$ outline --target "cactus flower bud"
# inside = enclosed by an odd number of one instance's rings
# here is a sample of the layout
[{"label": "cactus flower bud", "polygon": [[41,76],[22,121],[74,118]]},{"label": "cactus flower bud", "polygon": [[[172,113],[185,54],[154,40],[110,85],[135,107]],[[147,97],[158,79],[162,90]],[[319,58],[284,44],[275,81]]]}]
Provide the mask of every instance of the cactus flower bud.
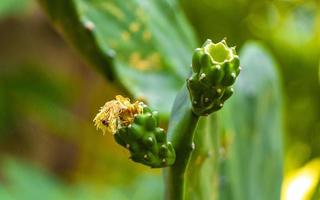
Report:
[{"label": "cactus flower bud", "polygon": [[233,90],[232,86],[240,72],[240,63],[238,55],[237,55],[234,47],[228,47],[225,40],[215,44],[211,40],[207,40],[201,48],[195,49],[192,60],[192,75],[187,81],[187,85],[192,103],[192,109],[195,114],[199,116],[205,116],[222,108],[226,100],[233,94]]},{"label": "cactus flower bud", "polygon": [[95,126],[103,131],[103,133],[108,132],[113,134],[116,142],[130,151],[131,156],[130,158],[134,161],[155,168],[165,167],[173,164],[175,160],[175,152],[171,143],[167,141],[167,137],[165,131],[159,127],[159,121],[158,112],[152,110],[142,102],[136,101],[135,103],[131,104],[129,99],[118,95],[115,100],[112,100],[106,103],[100,110],[100,111],[94,119]]}]

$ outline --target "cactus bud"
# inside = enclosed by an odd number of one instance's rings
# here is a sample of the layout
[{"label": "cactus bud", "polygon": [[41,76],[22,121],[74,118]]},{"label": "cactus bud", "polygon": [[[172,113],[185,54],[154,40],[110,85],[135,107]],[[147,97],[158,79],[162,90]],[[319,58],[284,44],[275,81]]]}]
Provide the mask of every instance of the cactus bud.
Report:
[{"label": "cactus bud", "polygon": [[129,99],[118,95],[115,100],[107,102],[100,110],[94,120],[95,126],[103,131],[103,133],[108,132],[113,134],[116,142],[130,151],[131,157],[132,160],[154,168],[157,168],[169,166],[173,164],[175,160],[175,152],[170,142],[167,142],[166,133],[158,125],[159,116],[158,112],[152,110],[147,106],[144,103],[136,101],[135,103],[131,104]]},{"label": "cactus bud", "polygon": [[240,62],[234,47],[228,47],[225,40],[215,44],[211,40],[207,40],[202,47],[195,50],[192,60],[192,75],[187,81],[187,85],[191,99],[193,112],[199,116],[207,115],[220,109],[223,107],[225,101],[233,94],[233,90],[232,86],[240,72]]}]

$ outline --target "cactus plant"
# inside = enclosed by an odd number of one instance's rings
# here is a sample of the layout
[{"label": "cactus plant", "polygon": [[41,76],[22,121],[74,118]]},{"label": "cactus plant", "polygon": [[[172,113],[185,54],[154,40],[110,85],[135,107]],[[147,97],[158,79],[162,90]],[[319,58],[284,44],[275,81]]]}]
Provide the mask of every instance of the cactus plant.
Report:
[{"label": "cactus plant", "polygon": [[[103,130],[106,129],[113,133],[116,140],[120,145],[128,148],[131,154],[132,160],[152,167],[162,167],[171,166],[167,173],[168,184],[167,193],[169,199],[185,199],[185,173],[188,166],[191,154],[195,147],[193,140],[199,117],[204,114],[194,107],[194,97],[196,89],[189,78],[187,81],[189,91],[185,85],[182,90],[178,95],[174,104],[170,121],[168,133],[169,137],[173,144],[167,142],[163,130],[158,128],[157,113],[151,112],[151,110],[141,102],[136,102],[131,105],[129,100],[118,95],[115,100],[106,103],[102,108],[94,120],[97,127]],[[204,54],[200,59],[207,56],[226,53],[225,51],[231,51],[226,60],[224,58],[221,62],[224,71],[222,77],[216,77],[214,73],[208,72],[208,78],[210,74],[211,81],[209,81],[210,85],[205,85],[199,81],[198,87],[204,85],[204,89],[198,88],[197,94],[201,97],[208,96],[216,92],[209,88],[216,87],[221,87],[221,95],[216,97],[211,106],[204,108],[206,115],[218,110],[214,107],[217,101],[221,102],[228,99],[224,97],[226,89],[224,87],[230,88],[235,80],[225,82],[233,72],[239,70],[239,59],[234,48],[228,48],[225,40],[219,43],[215,44],[208,40],[203,45],[205,50],[214,51],[209,54]],[[203,74],[212,64],[208,65],[194,66],[198,63],[192,62],[193,68],[198,68],[197,75],[201,70]],[[196,48],[193,58],[197,57],[200,52]],[[219,85],[211,85],[218,82]],[[190,94],[191,100],[187,98]],[[216,46],[218,50],[213,50]]]},{"label": "cactus plant", "polygon": [[[108,78],[126,91],[130,97],[144,99],[149,108],[143,109],[138,108],[128,122],[116,117],[115,129],[111,129],[117,143],[128,149],[133,160],[151,167],[163,167],[166,181],[166,197],[173,200],[186,199],[212,199],[217,197],[223,199],[263,199],[276,197],[279,192],[279,181],[281,182],[281,151],[275,151],[281,149],[281,128],[275,130],[266,128],[281,125],[280,114],[274,111],[281,108],[281,99],[276,99],[275,95],[263,96],[276,103],[257,106],[247,104],[263,101],[255,95],[265,95],[277,93],[279,86],[274,63],[269,63],[269,56],[264,52],[258,55],[249,54],[243,67],[251,65],[247,76],[241,77],[238,57],[234,49],[227,46],[225,41],[215,44],[210,41],[205,42],[201,48],[196,49],[192,57],[192,51],[196,46],[194,34],[175,0],[167,1],[124,1],[40,0],[39,1],[51,20],[73,46],[77,48],[87,61],[102,71]],[[259,180],[248,172],[253,168],[245,168],[240,159],[250,155],[250,145],[256,144],[255,137],[248,137],[259,131],[259,146],[267,146],[273,156],[271,161],[277,167],[268,169],[280,175],[271,186],[269,176]],[[253,159],[251,167],[270,165],[265,152],[256,147],[255,157],[264,159]],[[240,119],[261,128],[246,132],[249,135],[244,136],[242,127],[238,125]],[[162,133],[158,121],[154,119],[155,113],[150,108],[157,110],[164,126],[169,122],[166,138]],[[269,66],[265,70],[271,74],[262,79],[249,71],[262,70],[259,65],[263,66],[267,62]],[[102,109],[96,119],[97,125],[107,130],[110,122],[105,120]],[[240,80],[235,83],[236,94],[245,92],[246,96],[234,95],[231,102],[226,101],[233,93],[233,85],[238,75]],[[164,164],[161,145],[167,145],[169,153]],[[259,184],[266,186],[258,188],[260,193],[267,196],[261,197],[252,194]],[[263,116],[262,120],[258,122],[254,121],[254,117],[248,117],[248,113]],[[252,92],[251,88],[269,84],[274,83],[273,88],[261,87]],[[188,76],[190,63],[192,63],[191,77]],[[217,112],[224,104],[227,109]],[[257,62],[262,55],[268,57]],[[157,138],[159,131],[163,137]],[[246,79],[252,81],[248,85]],[[150,163],[146,158],[152,158]],[[244,178],[244,174],[251,175]]]}]

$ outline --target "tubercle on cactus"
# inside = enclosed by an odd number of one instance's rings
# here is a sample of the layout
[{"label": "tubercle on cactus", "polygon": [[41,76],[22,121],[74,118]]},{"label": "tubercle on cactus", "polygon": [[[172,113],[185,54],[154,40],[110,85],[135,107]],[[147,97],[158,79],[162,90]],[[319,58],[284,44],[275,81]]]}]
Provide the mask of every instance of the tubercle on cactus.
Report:
[{"label": "tubercle on cactus", "polygon": [[94,120],[96,127],[104,132],[109,132],[113,133],[115,141],[122,146],[128,149],[131,155],[131,159],[136,162],[155,168],[159,168],[166,167],[173,164],[175,161],[175,151],[171,143],[167,141],[166,134],[163,129],[159,127],[159,116],[157,111],[152,111],[148,106],[141,102],[137,101],[135,103],[131,104],[129,99],[118,95],[115,100],[112,100],[106,103],[100,110]]}]

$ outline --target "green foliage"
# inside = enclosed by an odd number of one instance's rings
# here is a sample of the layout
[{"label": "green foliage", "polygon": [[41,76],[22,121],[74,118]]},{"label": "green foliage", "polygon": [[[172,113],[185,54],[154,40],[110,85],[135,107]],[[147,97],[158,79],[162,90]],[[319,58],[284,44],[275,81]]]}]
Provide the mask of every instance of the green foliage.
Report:
[{"label": "green foliage", "polygon": [[[73,93],[67,92],[73,88],[72,83],[68,84],[70,87],[62,87],[62,85],[66,84],[65,80],[54,79],[49,73],[44,71],[41,66],[28,64],[17,66],[9,66],[13,69],[8,70],[8,67],[4,66],[0,74],[0,108],[2,111],[0,115],[0,136],[3,136],[16,133],[14,132],[21,127],[21,116],[25,117],[24,124],[28,123],[28,120],[35,119],[35,121],[40,121],[49,126],[55,131],[68,128],[66,122],[70,125],[74,124],[75,120],[71,113],[65,110],[64,107],[68,104],[70,97]],[[50,122],[51,119],[65,119],[60,121]],[[19,70],[15,70],[15,68],[19,68]]]},{"label": "green foliage", "polygon": [[[97,189],[100,188],[91,183],[80,183],[72,185],[68,185],[56,178],[51,174],[39,167],[37,167],[26,162],[16,160],[11,158],[4,157],[0,167],[2,172],[5,174],[4,178],[9,182],[5,184],[0,184],[0,196],[1,200],[21,199],[28,200],[40,199],[57,200],[87,200],[113,199],[130,200],[147,200],[151,199],[160,200],[162,195],[162,186],[158,184],[161,180],[161,177],[157,176],[142,176],[138,178],[133,182],[129,184],[113,186],[109,184],[108,189]],[[144,189],[150,191],[150,193],[145,193]]]},{"label": "green foliage", "polygon": [[221,191],[220,195],[222,199],[253,200],[258,200],[279,199],[282,179],[283,164],[282,139],[283,135],[282,114],[282,98],[280,78],[277,72],[277,65],[271,55],[261,44],[253,42],[249,42],[243,48],[240,54],[243,70],[239,77],[239,81],[235,85],[236,93],[221,113],[222,131],[220,138],[221,143],[220,168],[221,177],[220,184]]},{"label": "green foliage", "polygon": [[160,168],[172,165],[175,160],[175,151],[173,148],[171,143],[167,141],[166,134],[163,129],[159,127],[159,119],[158,112],[154,111],[152,112],[150,108],[144,105],[143,112],[142,114],[137,114],[134,119],[134,122],[127,127],[123,127],[117,130],[117,131],[114,135],[115,140],[121,145],[129,150],[131,154],[131,159],[136,162],[149,166],[153,168]]},{"label": "green foliage", "polygon": [[[23,199],[28,200],[41,198],[45,198],[49,200],[58,199],[65,199],[63,193],[64,192],[63,185],[59,183],[56,179],[45,175],[47,174],[43,170],[35,168],[31,166],[27,165],[22,162],[17,162],[16,160],[5,158],[1,166],[2,171],[6,174],[6,178],[12,186],[9,184],[2,187],[6,190],[8,195],[15,199]],[[31,181],[34,189],[31,191],[30,186]]]},{"label": "green foliage", "polygon": [[62,0],[39,0],[55,25],[63,32],[65,36],[84,56],[89,62],[101,70],[110,79],[116,80],[119,83],[136,98],[141,98],[146,99],[151,107],[159,111],[161,115],[168,117],[176,93],[181,87],[188,72],[189,61],[192,52],[191,50],[196,46],[194,37],[190,28],[177,4],[173,1],[159,1],[155,0],[149,1],[134,1],[72,0],[68,1]]},{"label": "green foliage", "polygon": [[0,3],[0,18],[9,16],[13,15],[17,15],[20,11],[20,15],[22,11],[25,11],[27,6],[29,6],[30,2],[31,1],[25,0],[1,0]]},{"label": "green foliage", "polygon": [[232,86],[240,72],[240,63],[239,58],[236,54],[235,48],[229,48],[224,40],[214,45],[211,40],[207,40],[203,45],[202,48],[197,48],[194,53],[192,61],[192,66],[193,72],[192,76],[188,79],[187,84],[190,94],[192,105],[192,109],[194,113],[200,116],[207,115],[220,109],[223,107],[225,101],[233,95],[233,90]]}]

